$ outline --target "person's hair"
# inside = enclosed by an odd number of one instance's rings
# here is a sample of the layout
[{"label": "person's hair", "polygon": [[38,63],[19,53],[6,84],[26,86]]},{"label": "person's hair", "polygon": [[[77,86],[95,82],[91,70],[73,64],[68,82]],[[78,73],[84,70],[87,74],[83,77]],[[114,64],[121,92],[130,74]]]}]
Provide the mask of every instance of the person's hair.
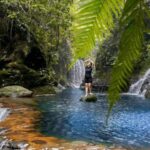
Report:
[{"label": "person's hair", "polygon": [[92,62],[88,62],[86,65],[87,68],[88,64],[90,64],[91,68],[93,66]]}]

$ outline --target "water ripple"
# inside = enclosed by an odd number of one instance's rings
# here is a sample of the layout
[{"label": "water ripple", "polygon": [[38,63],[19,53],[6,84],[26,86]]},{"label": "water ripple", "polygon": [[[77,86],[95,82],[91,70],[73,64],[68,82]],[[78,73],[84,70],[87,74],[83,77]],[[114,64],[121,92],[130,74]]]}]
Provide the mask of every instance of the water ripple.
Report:
[{"label": "water ripple", "polygon": [[125,146],[132,147],[139,149],[150,149],[150,100],[147,100],[141,97],[137,97],[136,95],[130,95],[124,94],[118,104],[114,107],[107,125],[107,127],[105,123],[106,115],[108,106],[106,96],[105,94],[101,95],[97,92],[98,101],[95,103],[87,103],[79,101],[80,97],[85,93],[79,89],[67,89],[60,93],[54,96],[39,97],[38,106],[41,110],[42,114],[40,125],[40,131],[44,134],[50,136],[55,136],[67,139],[76,140],[82,140],[89,141],[95,143],[99,142],[110,143],[114,143]]}]

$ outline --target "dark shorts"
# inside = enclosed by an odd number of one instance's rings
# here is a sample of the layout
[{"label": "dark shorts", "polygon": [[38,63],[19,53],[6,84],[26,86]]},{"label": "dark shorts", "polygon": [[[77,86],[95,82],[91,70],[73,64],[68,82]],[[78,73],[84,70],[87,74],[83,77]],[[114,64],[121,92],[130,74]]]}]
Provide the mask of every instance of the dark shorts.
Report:
[{"label": "dark shorts", "polygon": [[84,82],[87,83],[92,83],[92,77],[85,77]]}]

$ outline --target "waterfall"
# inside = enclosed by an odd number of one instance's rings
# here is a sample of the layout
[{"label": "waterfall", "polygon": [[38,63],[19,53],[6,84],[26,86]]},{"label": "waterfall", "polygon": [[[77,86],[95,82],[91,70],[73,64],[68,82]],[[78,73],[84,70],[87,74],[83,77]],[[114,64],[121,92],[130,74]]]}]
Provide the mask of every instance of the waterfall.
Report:
[{"label": "waterfall", "polygon": [[143,77],[142,77],[136,82],[130,86],[129,93],[131,93],[139,95],[144,96],[147,89],[150,83],[150,79],[149,81],[150,77],[150,69],[148,69],[146,73],[145,73]]},{"label": "waterfall", "polygon": [[71,87],[79,88],[84,78],[85,72],[85,68],[83,60],[78,60],[71,70],[69,76],[69,81],[68,85]]}]

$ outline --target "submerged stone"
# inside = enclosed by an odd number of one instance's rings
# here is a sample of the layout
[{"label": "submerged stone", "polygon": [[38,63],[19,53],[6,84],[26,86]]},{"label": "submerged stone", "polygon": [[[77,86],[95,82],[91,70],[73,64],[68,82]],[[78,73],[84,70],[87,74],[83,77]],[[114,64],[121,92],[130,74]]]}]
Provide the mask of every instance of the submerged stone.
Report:
[{"label": "submerged stone", "polygon": [[33,93],[33,92],[21,86],[15,85],[11,85],[13,86],[8,86],[1,88],[0,89],[0,97],[4,97],[2,96],[7,97],[31,97]]},{"label": "submerged stone", "polygon": [[86,96],[82,96],[80,99],[80,101],[92,102],[96,102],[97,100],[97,98],[95,94],[90,94]]}]

